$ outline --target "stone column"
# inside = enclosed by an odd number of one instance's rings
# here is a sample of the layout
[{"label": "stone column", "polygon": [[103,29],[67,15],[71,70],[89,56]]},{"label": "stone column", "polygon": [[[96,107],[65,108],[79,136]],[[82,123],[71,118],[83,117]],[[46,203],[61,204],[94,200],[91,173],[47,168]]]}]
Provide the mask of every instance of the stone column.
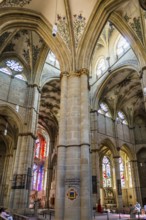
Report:
[{"label": "stone column", "polygon": [[130,161],[132,178],[133,190],[134,188],[135,201],[132,202],[134,202],[138,201],[141,205],[142,203],[141,191],[140,186],[139,176],[138,167],[137,160],[134,160]]},{"label": "stone column", "polygon": [[114,159],[115,175],[115,179],[116,193],[117,191],[116,196],[117,206],[120,210],[121,209],[123,208],[122,195],[121,183],[120,170],[119,159],[120,157],[118,156],[113,158]]},{"label": "stone column", "polygon": [[89,72],[85,69],[83,69],[80,71],[81,75],[81,80],[80,85],[81,83],[81,92],[80,90],[81,96],[80,104],[81,120],[80,118],[81,124],[81,129],[80,133],[81,137],[81,163],[81,202],[81,219],[87,220],[91,219],[91,173],[90,166],[91,168],[90,161],[90,144],[89,140],[90,128],[89,109],[89,100],[88,81],[88,76]]},{"label": "stone column", "polygon": [[[90,113],[90,120],[91,128],[90,133],[91,151],[91,158],[92,156],[91,162],[92,166],[91,164],[92,169],[91,172],[93,176],[91,177],[93,178],[92,182],[93,186],[91,186],[95,188],[96,189],[92,189],[92,204],[94,208],[97,207],[98,202],[100,198],[100,168],[99,157],[98,146],[97,139],[98,141],[97,128],[97,110],[91,110]],[[96,186],[94,185],[95,183],[96,185]]]},{"label": "stone column", "polygon": [[13,173],[13,177],[11,190],[10,199],[10,207],[14,209],[25,210],[23,209],[28,208],[29,202],[29,196],[31,184],[31,177],[32,171],[31,171],[33,163],[34,151],[34,147],[36,138],[35,133],[36,135],[36,130],[38,114],[38,109],[39,91],[36,87],[35,85],[30,85],[28,89],[28,98],[25,111],[26,111],[25,117],[24,120],[24,125],[22,129],[22,131],[19,135],[17,143],[17,147],[15,160]]},{"label": "stone column", "polygon": [[68,86],[67,115],[66,113],[67,121],[67,139],[66,160],[66,167],[65,188],[65,207],[64,220],[75,220],[73,219],[80,220],[81,218],[81,191],[80,193],[81,187],[81,164],[80,166],[81,160],[81,156],[80,135],[80,123],[81,125],[80,116],[80,89],[81,91],[80,84],[80,73],[76,73],[72,72],[69,74],[68,81]]},{"label": "stone column", "polygon": [[52,178],[53,170],[53,166],[51,162],[51,158],[52,156],[54,145],[54,141],[50,141],[49,145],[49,149],[48,162],[48,166],[47,179],[46,194],[46,205],[45,205],[48,209],[49,205],[49,201],[51,186]]},{"label": "stone column", "polygon": [[68,74],[67,72],[63,72],[62,74],[61,72],[61,95],[60,112],[59,131],[59,142],[57,156],[57,169],[56,186],[55,205],[55,220],[64,220],[64,216],[65,190],[65,166],[66,152],[67,136],[66,132],[67,128],[67,115],[66,117],[67,111],[67,99],[68,87],[67,89]]},{"label": "stone column", "polygon": [[77,72],[71,72],[70,74],[64,73],[62,74],[61,85],[61,102],[59,132],[59,142],[58,151],[57,172],[56,193],[55,212],[55,220],[80,220],[82,219],[87,220],[91,220],[91,178],[89,144],[89,111],[88,88],[88,71],[84,69]]}]

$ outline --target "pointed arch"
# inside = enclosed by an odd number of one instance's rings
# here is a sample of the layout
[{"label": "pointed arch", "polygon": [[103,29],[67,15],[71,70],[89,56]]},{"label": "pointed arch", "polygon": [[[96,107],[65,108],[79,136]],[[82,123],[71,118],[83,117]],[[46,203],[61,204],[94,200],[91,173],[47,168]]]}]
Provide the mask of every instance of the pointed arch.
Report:
[{"label": "pointed arch", "polygon": [[[141,62],[141,66],[144,66],[146,61],[146,52],[142,44],[137,36],[133,30],[129,28],[127,22],[123,19],[122,18],[118,13],[115,12],[111,14],[110,19],[110,20],[120,32],[123,36],[127,36],[126,37],[131,44],[130,44],[133,49],[134,52]],[[136,51],[135,49],[136,47]]]},{"label": "pointed arch", "polygon": [[23,129],[23,122],[21,117],[10,105],[6,104],[0,104],[0,115],[2,115],[6,116],[11,117],[17,126],[17,127],[19,131],[19,133],[21,133]]},{"label": "pointed arch", "polygon": [[[84,66],[85,68],[89,68],[91,59],[92,57],[93,51],[95,47],[98,38],[99,38],[101,31],[102,31],[105,24],[110,17],[112,11],[114,10],[122,4],[128,0],[121,0],[117,1],[113,0],[110,1],[106,0],[105,2],[101,1],[100,3],[97,1],[95,8],[92,15],[89,20],[85,30],[85,33],[82,39],[81,39],[77,55],[76,60],[77,58],[77,67],[78,69]],[[137,42],[135,41],[134,41],[135,43]],[[141,53],[141,51],[138,52]]]},{"label": "pointed arch", "polygon": [[29,30],[33,30],[37,32],[44,40],[48,46],[53,51],[60,63],[61,72],[62,71],[70,70],[71,68],[71,62],[69,50],[67,48],[65,44],[59,36],[56,36],[55,41],[52,35],[52,26],[42,15],[35,13],[30,10],[21,9],[17,10],[12,8],[10,12],[3,10],[1,13],[1,19],[6,21],[1,26],[1,32],[0,34],[2,34],[10,29],[15,28],[22,29],[26,28]]},{"label": "pointed arch", "polygon": [[110,150],[113,155],[113,156],[117,156],[118,152],[112,140],[108,138],[104,139],[99,143],[100,148],[99,151],[100,152],[102,152],[104,146],[105,147],[106,147],[105,151],[106,151]]},{"label": "pointed arch", "polygon": [[130,147],[125,143],[121,146],[121,150],[125,152],[129,158],[130,160],[134,160],[135,159],[135,155],[134,151],[132,151]]}]

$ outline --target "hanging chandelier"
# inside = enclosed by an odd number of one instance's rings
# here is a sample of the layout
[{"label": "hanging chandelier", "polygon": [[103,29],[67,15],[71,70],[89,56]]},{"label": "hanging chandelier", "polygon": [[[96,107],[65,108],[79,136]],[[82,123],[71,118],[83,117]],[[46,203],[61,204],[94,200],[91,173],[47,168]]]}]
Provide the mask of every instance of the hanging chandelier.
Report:
[{"label": "hanging chandelier", "polygon": [[33,0],[0,0],[0,6],[9,7],[14,7],[18,6],[22,7],[27,4],[28,4]]}]

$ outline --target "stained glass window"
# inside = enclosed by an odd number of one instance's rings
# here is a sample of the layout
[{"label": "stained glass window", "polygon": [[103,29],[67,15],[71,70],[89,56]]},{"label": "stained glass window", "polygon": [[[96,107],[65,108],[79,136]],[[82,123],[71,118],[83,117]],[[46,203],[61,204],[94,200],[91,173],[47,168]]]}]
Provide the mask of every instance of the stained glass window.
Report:
[{"label": "stained glass window", "polygon": [[24,70],[23,72],[24,68],[22,64],[21,64],[17,58],[13,58],[15,59],[9,59],[9,60],[7,59],[1,62],[0,65],[0,71],[4,73],[9,75],[13,75],[15,77],[21,79],[19,80],[27,81],[27,80],[24,74]]},{"label": "stained glass window", "polygon": [[38,138],[36,141],[35,153],[35,157],[39,158],[40,150],[40,140]]},{"label": "stained glass window", "polygon": [[33,166],[33,179],[32,188],[38,191],[39,191],[43,190],[44,186],[43,183],[44,185],[44,177],[45,179],[44,172],[45,160],[47,155],[46,154],[46,141],[44,137],[40,134],[38,134],[38,139],[36,141],[34,156],[35,158],[35,162],[36,162]]},{"label": "stained glass window", "polygon": [[38,171],[37,173],[38,169],[38,167],[35,163],[33,166],[33,174],[32,187],[33,190],[36,190],[37,186],[37,175]]},{"label": "stained glass window", "polygon": [[129,183],[129,187],[132,187],[132,180],[131,169],[130,162],[128,162],[128,171]]},{"label": "stained glass window", "polygon": [[119,158],[120,170],[121,184],[122,187],[125,187],[125,173],[124,175],[125,170],[123,161],[121,157]]},{"label": "stained glass window", "polygon": [[23,67],[18,61],[14,60],[8,60],[7,59],[6,64],[10,69],[15,71],[18,72],[22,72],[23,71]]},{"label": "stained glass window", "polygon": [[111,187],[112,186],[111,171],[111,166],[110,161],[108,157],[104,156],[102,162],[102,171],[103,183],[103,187]]}]

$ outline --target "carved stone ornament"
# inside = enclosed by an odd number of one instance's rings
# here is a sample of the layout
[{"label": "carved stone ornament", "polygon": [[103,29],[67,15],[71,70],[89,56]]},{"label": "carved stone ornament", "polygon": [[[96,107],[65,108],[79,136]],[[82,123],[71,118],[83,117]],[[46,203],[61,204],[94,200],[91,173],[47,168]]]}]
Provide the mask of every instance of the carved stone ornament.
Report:
[{"label": "carved stone ornament", "polygon": [[18,6],[22,7],[27,4],[28,4],[33,0],[0,0],[0,7],[18,7]]},{"label": "carved stone ornament", "polygon": [[146,10],[146,0],[139,0],[139,3],[141,7],[145,10]]}]

